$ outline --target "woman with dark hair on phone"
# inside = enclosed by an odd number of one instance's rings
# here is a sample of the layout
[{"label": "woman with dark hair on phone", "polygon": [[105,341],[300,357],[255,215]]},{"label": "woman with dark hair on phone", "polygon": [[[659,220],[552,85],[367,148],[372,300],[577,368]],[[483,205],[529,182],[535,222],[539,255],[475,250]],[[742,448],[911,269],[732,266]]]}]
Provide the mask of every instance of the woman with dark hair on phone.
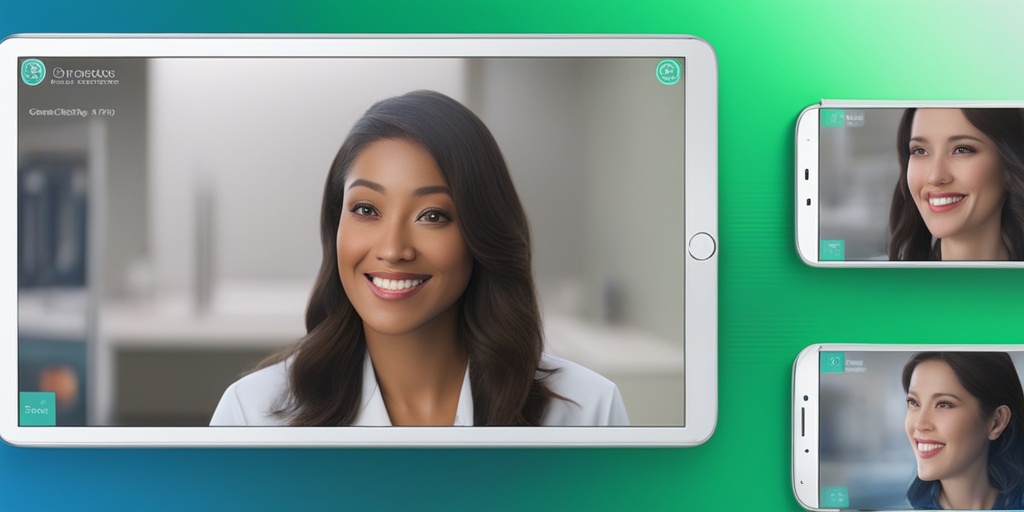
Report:
[{"label": "woman with dark hair on phone", "polygon": [[629,423],[616,385],[584,367],[543,353],[541,321],[532,275],[529,225],[499,147],[483,122],[463,105],[437,92],[419,91],[377,102],[355,124],[336,156],[326,180],[320,221],[323,260],[306,309],[306,337],[264,363],[264,367],[232,384],[225,392],[210,423],[214,425],[285,425],[308,426],[373,425],[620,425]]},{"label": "woman with dark hair on phone", "polygon": [[917,475],[907,491],[907,499],[915,509],[1024,509],[1024,392],[1014,364],[1008,354],[997,352],[922,352],[907,361],[902,374],[902,384],[907,397],[906,432],[917,461]]},{"label": "woman with dark hair on phone", "polygon": [[911,109],[905,111],[898,130],[897,141],[900,170],[890,209],[888,254],[890,260],[965,260],[969,261],[1024,260],[1024,108],[939,108]]}]

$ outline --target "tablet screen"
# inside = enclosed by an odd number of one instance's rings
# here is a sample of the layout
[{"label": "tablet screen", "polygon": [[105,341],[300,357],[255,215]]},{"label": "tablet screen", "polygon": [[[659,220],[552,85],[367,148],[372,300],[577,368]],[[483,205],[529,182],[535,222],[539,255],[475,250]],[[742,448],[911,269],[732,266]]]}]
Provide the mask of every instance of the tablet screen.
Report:
[{"label": "tablet screen", "polygon": [[305,312],[322,260],[320,214],[328,171],[352,127],[375,103],[422,89],[444,94],[478,116],[497,142],[530,225],[533,274],[543,326],[545,355],[574,363],[614,383],[626,413],[619,425],[684,427],[684,206],[683,202],[684,58],[117,58],[44,56],[20,59],[17,91],[18,245],[18,385],[20,426],[206,426],[229,386],[307,334]]}]

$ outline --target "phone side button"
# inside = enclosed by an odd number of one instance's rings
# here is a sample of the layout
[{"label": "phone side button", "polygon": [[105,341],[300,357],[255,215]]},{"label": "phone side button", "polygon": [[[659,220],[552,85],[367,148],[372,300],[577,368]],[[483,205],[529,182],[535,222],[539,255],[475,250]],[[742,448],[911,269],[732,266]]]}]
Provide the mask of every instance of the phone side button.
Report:
[{"label": "phone side button", "polygon": [[716,243],[712,236],[704,232],[699,232],[691,237],[688,244],[689,254],[695,259],[703,261],[709,259],[715,254],[716,248]]}]

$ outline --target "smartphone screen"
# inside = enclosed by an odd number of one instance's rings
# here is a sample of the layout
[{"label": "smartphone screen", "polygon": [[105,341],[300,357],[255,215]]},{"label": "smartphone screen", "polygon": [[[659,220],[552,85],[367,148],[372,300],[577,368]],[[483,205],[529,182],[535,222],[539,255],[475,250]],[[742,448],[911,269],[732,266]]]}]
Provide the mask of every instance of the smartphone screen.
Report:
[{"label": "smartphone screen", "polygon": [[993,263],[1024,260],[1024,108],[942,108],[851,107],[847,103],[808,111],[817,114],[810,120],[801,119],[798,130],[798,215],[798,248],[808,263],[829,265],[856,261],[860,266],[889,261],[942,262],[960,266],[989,266]]},{"label": "smartphone screen", "polygon": [[[1020,468],[1024,439],[1022,411],[1024,404],[1020,383],[1024,352],[832,351],[825,347],[819,354],[818,436],[819,454],[819,507],[866,510],[930,508],[1020,508],[1024,502],[1024,468]],[[966,498],[954,492],[955,482],[978,481],[971,492],[994,500],[977,506],[959,506]]]}]

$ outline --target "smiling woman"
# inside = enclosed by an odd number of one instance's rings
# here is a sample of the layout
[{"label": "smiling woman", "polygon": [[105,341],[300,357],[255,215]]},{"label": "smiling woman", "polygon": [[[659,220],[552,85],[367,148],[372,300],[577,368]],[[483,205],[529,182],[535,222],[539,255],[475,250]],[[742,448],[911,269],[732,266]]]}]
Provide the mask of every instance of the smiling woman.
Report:
[{"label": "smiling woman", "polygon": [[1024,392],[1011,358],[1005,353],[965,352],[925,352],[913,356],[903,368],[902,381],[907,403],[905,429],[917,461],[917,476],[907,491],[907,499],[915,509],[1021,509],[1024,505]]},{"label": "smiling woman", "polygon": [[629,422],[617,387],[604,377],[571,362],[544,354],[539,310],[532,276],[529,226],[501,152],[486,126],[468,108],[437,92],[419,91],[376,103],[353,127],[334,160],[326,181],[321,214],[322,264],[306,310],[307,335],[288,349],[265,361],[262,368],[232,384],[225,392],[212,418],[211,425],[385,426],[390,425],[624,425]]},{"label": "smiling woman", "polygon": [[888,251],[890,260],[1024,260],[1024,110],[1020,109],[907,109],[899,125],[897,146],[901,171],[893,194],[889,223],[890,237]]}]

